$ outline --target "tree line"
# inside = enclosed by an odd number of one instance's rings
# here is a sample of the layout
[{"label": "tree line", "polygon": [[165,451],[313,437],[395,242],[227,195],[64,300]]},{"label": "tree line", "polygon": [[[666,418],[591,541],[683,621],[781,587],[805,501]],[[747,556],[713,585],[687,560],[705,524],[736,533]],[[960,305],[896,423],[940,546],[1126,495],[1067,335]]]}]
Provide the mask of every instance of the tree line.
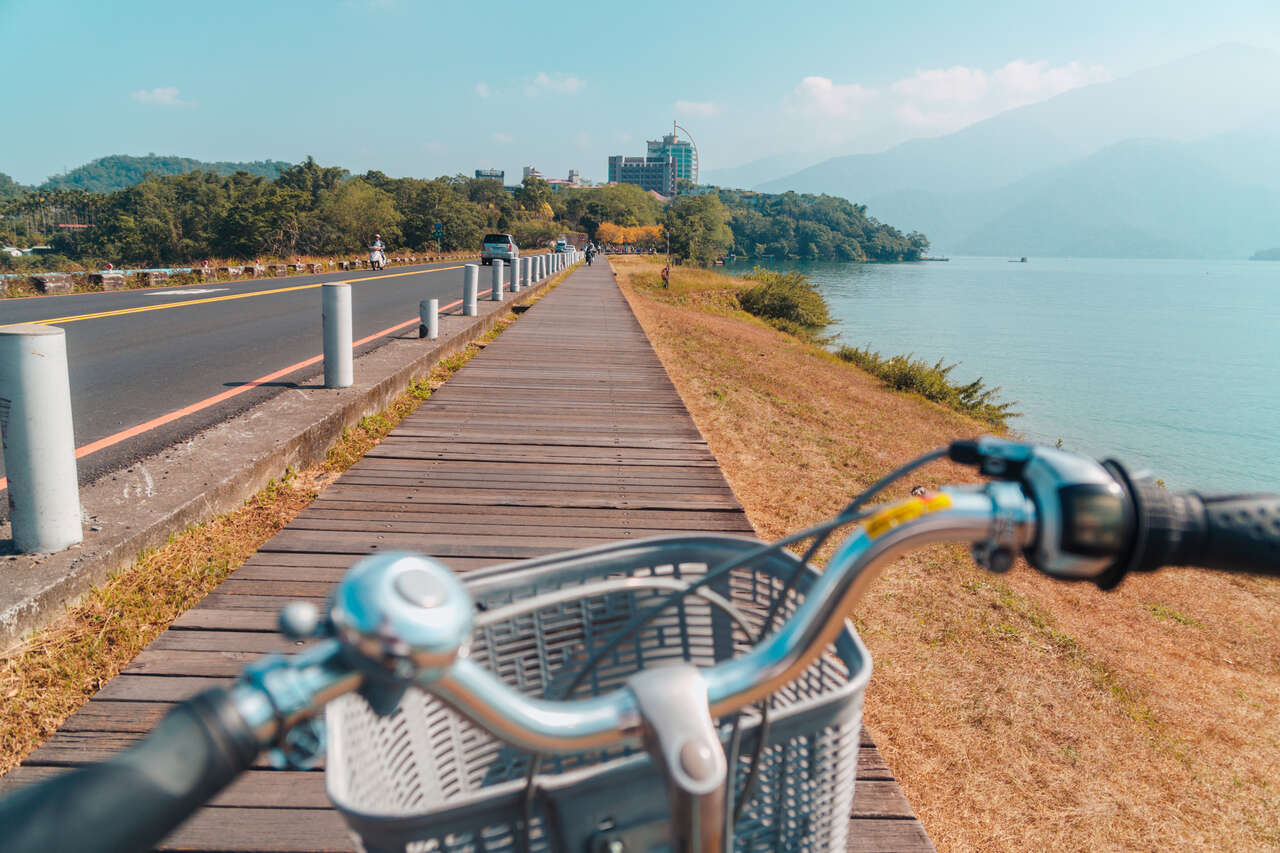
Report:
[{"label": "tree line", "polygon": [[[630,184],[555,190],[543,178],[527,177],[513,194],[498,181],[464,177],[392,178],[376,170],[353,176],[341,167],[323,166],[311,159],[281,170],[276,178],[239,171],[227,175],[201,170],[178,175],[150,175],[124,189],[99,194],[78,189],[28,188],[0,180],[0,243],[21,246],[47,242],[52,252],[41,265],[186,265],[207,258],[248,259],[360,252],[376,232],[390,248],[414,251],[477,251],[486,232],[511,233],[521,246],[543,245],[567,231],[584,232],[594,240],[669,249],[682,262],[709,263],[727,254],[853,260],[914,260],[928,247],[922,234],[904,234],[867,216],[865,207],[838,198],[797,194],[769,195],[703,188],[669,201]],[[30,261],[0,259],[9,266]]]}]

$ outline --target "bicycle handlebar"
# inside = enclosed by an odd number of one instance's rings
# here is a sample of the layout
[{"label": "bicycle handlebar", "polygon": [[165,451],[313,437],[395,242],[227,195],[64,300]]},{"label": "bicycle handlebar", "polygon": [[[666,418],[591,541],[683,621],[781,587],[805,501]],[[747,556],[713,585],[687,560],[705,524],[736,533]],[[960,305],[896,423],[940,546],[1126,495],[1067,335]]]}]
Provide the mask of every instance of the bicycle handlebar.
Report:
[{"label": "bicycle handlebar", "polygon": [[214,689],[177,705],[144,740],[106,762],[82,768],[22,790],[0,801],[0,821],[7,853],[80,853],[84,851],[132,851],[149,849],[251,765],[259,751],[258,740],[245,724],[227,690]]},{"label": "bicycle handlebar", "polygon": [[1207,496],[1196,492],[1176,493],[1149,479],[1135,479],[1116,461],[1107,461],[1106,466],[1126,489],[1133,503],[1135,519],[1128,553],[1099,584],[1107,588],[1113,586],[1129,571],[1152,571],[1164,566],[1181,565],[1224,571],[1280,576],[1280,496],[1264,494]]},{"label": "bicycle handlebar", "polygon": [[[130,849],[151,845],[246,768],[261,749],[290,747],[303,758],[324,748],[316,738],[291,738],[335,696],[358,690],[379,713],[391,713],[407,685],[429,690],[501,740],[537,752],[573,752],[624,742],[640,746],[644,733],[641,709],[631,688],[575,702],[542,700],[523,695],[465,656],[473,627],[474,606],[466,586],[435,560],[411,554],[383,554],[358,561],[335,590],[329,615],[314,634],[331,638],[293,657],[272,656],[248,668],[230,694],[214,690],[177,707],[146,740],[111,761],[34,786],[0,801],[0,822],[26,850]],[[982,566],[1003,572],[1021,552],[1035,568],[1060,579],[1089,580],[1109,589],[1128,573],[1173,564],[1280,575],[1280,496],[1257,495],[1213,497],[1172,493],[1147,480],[1135,479],[1117,462],[1101,464],[1058,450],[991,438],[953,443],[948,455],[996,480],[982,486],[952,487],[887,506],[873,515],[842,544],[790,618],[747,653],[702,671],[710,713],[719,718],[767,697],[802,673],[837,635],[850,611],[880,569],[911,548],[936,542],[968,541]]]}]

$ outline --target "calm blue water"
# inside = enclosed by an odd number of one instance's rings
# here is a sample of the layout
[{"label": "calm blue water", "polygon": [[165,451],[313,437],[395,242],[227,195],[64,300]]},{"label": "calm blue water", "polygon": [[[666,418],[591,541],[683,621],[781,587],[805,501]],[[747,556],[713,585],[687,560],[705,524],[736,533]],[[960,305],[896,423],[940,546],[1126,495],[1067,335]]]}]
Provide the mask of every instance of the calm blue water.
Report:
[{"label": "calm blue water", "polygon": [[[1002,258],[953,258],[949,263],[879,264],[770,262],[772,268],[797,268],[809,273],[829,299],[843,343],[871,346],[885,355],[912,352],[921,357],[961,362],[951,377],[966,380],[979,376],[1003,388],[1002,397],[1018,401],[1014,428],[1030,439],[1051,442],[1061,438],[1066,448],[1098,456],[1114,456],[1136,468],[1146,467],[1178,488],[1280,490],[1280,263],[1234,261],[1031,259],[1025,265]],[[739,262],[729,267],[737,272],[750,266]]]}]

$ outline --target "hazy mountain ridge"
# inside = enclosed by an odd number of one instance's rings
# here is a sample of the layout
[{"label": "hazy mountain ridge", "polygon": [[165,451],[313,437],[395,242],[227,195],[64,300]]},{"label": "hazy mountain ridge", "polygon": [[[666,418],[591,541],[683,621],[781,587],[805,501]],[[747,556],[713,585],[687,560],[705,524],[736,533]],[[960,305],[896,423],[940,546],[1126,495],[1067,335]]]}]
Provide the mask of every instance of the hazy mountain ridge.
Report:
[{"label": "hazy mountain ridge", "polygon": [[[947,136],[909,141],[883,153],[835,158],[757,188],[767,191],[827,192],[867,203],[874,217],[926,233],[937,250],[989,254],[1052,254],[1153,257],[1246,257],[1260,245],[1273,245],[1280,237],[1270,212],[1280,185],[1280,57],[1269,50],[1228,45],[1114,81],[1072,90],[1045,101],[1003,113]],[[1151,167],[1162,162],[1164,174]]]},{"label": "hazy mountain ridge", "polygon": [[225,176],[241,171],[271,179],[277,178],[281,171],[293,165],[282,161],[265,160],[248,162],[207,162],[185,157],[149,155],[145,156],[111,155],[94,160],[60,175],[53,176],[41,185],[40,189],[78,189],[98,193],[110,192],[132,186],[140,182],[149,174],[161,176],[176,175],[197,171],[210,171]]},{"label": "hazy mountain ridge", "polygon": [[700,183],[733,189],[744,189],[791,174],[827,159],[830,155],[794,153],[785,153],[762,158],[733,167],[707,169],[699,175]]},{"label": "hazy mountain ridge", "polygon": [[1162,140],[1135,140],[1114,145],[1094,155],[1009,189],[1022,199],[977,228],[954,249],[962,254],[1169,258],[1245,257],[1280,234],[1280,191],[1236,182],[1192,153],[1192,147]]}]

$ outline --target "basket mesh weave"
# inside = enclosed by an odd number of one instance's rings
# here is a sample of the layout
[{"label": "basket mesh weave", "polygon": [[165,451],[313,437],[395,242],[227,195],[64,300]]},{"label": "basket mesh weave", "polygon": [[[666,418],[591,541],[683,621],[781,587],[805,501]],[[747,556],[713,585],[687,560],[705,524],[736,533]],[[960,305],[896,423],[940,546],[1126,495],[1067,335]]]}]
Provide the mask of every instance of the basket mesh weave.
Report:
[{"label": "basket mesh weave", "polygon": [[[329,754],[326,772],[330,797],[357,830],[377,825],[377,842],[364,838],[366,849],[511,853],[525,850],[518,805],[530,756],[493,738],[426,693],[411,689],[393,715],[378,718],[357,695],[332,702],[327,712]],[[771,717],[778,725],[794,711],[832,706],[819,724],[764,749],[755,795],[734,829],[737,851],[844,850],[852,802],[866,661],[861,645],[851,636],[822,656],[794,682],[776,693]],[[630,618],[665,597],[666,592],[630,589],[553,605],[476,630],[470,656],[526,695],[560,699],[589,654],[613,637]],[[575,691],[575,696],[599,695],[620,687],[637,670],[666,662],[686,661],[703,667],[749,650],[748,640],[725,615],[701,599],[687,596],[614,650]],[[480,607],[490,609],[545,592],[611,577],[663,576],[695,580],[723,560],[723,552],[699,554],[698,540],[671,539],[652,549],[643,563],[619,570],[616,561],[604,561],[598,574],[588,562],[566,559],[562,570],[541,560],[536,571],[522,571],[519,563],[504,571],[502,584],[487,583],[475,596]],[[756,630],[798,561],[788,555],[738,569],[711,585],[735,604]],[[622,747],[543,759],[539,778],[594,767],[588,783],[595,792],[616,784],[619,803],[640,799],[618,779],[631,752]],[[532,852],[559,849],[546,802],[537,799],[530,834]],[[732,780],[738,793],[745,783],[755,726],[745,724],[742,754]],[[794,591],[779,613],[785,618],[802,598]],[[739,550],[759,543],[723,538]],[[648,797],[666,797],[659,781]],[[797,589],[806,590],[810,576],[804,570]]]}]

